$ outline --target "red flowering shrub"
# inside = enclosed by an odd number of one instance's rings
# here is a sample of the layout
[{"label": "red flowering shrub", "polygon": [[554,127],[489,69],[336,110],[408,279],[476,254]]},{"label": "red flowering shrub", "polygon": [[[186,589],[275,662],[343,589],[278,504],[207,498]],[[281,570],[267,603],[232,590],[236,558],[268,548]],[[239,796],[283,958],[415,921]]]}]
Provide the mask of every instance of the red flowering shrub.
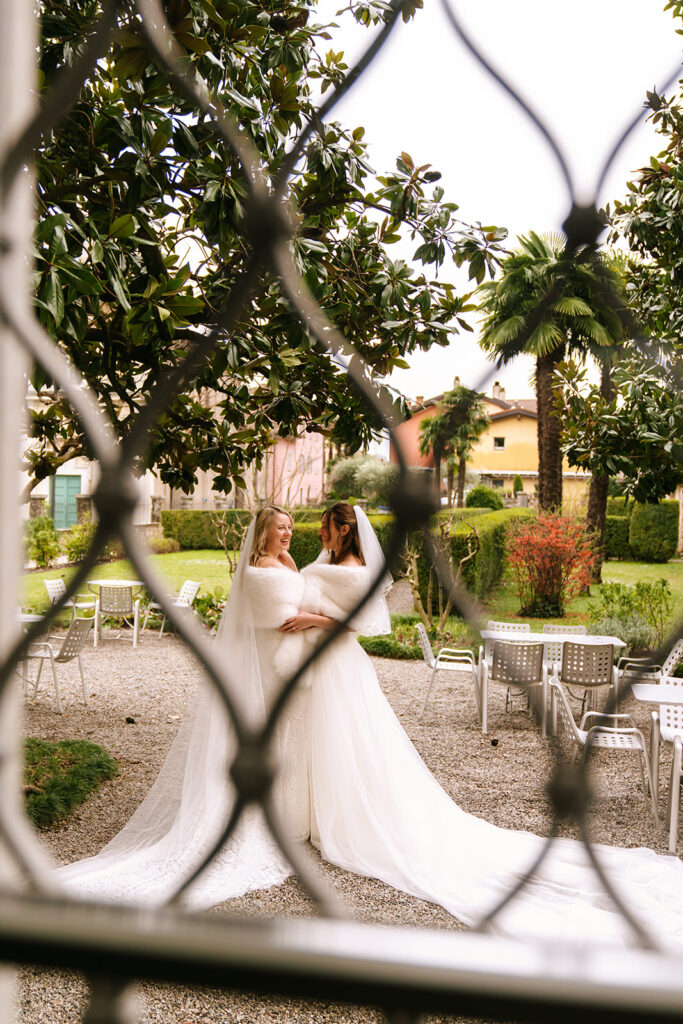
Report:
[{"label": "red flowering shrub", "polygon": [[518,521],[511,526],[508,535],[508,559],[514,573],[521,604],[520,614],[537,617],[561,617],[564,613],[565,603],[568,598],[584,590],[590,582],[592,564],[595,557],[591,541],[581,520],[552,513],[540,513],[537,517]]}]

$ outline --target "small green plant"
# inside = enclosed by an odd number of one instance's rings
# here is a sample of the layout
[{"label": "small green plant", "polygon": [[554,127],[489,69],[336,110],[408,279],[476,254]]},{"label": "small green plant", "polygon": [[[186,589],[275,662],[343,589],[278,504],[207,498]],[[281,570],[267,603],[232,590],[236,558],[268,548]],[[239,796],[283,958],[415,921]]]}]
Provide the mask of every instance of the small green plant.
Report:
[{"label": "small green plant", "polygon": [[213,592],[197,596],[193,606],[198,615],[211,631],[213,632],[217,629],[223,610],[227,596],[227,591],[222,586],[218,585]]},{"label": "small green plant", "polygon": [[108,752],[95,744],[84,740],[68,740],[53,742],[28,737],[25,741],[24,796],[26,813],[33,824],[42,829],[67,817],[74,807],[84,802],[103,780],[113,778],[118,772],[118,765]]},{"label": "small green plant", "polygon": [[[643,623],[649,635],[637,646],[646,647],[654,643],[657,647],[662,643],[673,609],[673,595],[668,581],[663,577],[651,582],[640,580],[632,585],[615,582],[604,583],[601,588],[598,601],[589,605],[591,624],[602,623],[606,618],[624,622],[624,629],[636,630],[638,622]],[[623,640],[628,639],[618,633]],[[645,636],[644,632],[641,628],[640,633]]]},{"label": "small green plant", "polygon": [[59,555],[61,550],[60,540],[52,519],[46,516],[41,516],[27,520],[25,527],[26,548],[28,557],[35,562],[37,566],[44,568],[49,567]]},{"label": "small green plant", "polygon": [[497,511],[505,506],[499,493],[493,488],[483,484],[479,484],[470,490],[466,497],[465,502],[466,507],[487,507]]},{"label": "small green plant", "polygon": [[147,539],[147,545],[151,553],[156,554],[167,554],[177,552],[181,550],[181,546],[178,540],[172,537],[156,536],[152,536]]},{"label": "small green plant", "polygon": [[72,525],[69,530],[64,539],[64,548],[69,561],[76,562],[83,561],[87,554],[94,536],[96,527],[94,523],[89,522]]}]

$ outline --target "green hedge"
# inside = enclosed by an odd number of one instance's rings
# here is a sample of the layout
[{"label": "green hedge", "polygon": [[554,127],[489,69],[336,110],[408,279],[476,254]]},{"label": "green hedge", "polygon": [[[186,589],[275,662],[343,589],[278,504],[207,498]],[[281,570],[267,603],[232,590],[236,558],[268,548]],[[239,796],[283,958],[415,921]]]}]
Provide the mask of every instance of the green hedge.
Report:
[{"label": "green hedge", "polygon": [[623,515],[607,515],[605,521],[605,533],[604,556],[606,560],[624,560],[629,561],[633,560],[633,553],[629,544],[629,529],[630,525],[629,518]]},{"label": "green hedge", "polygon": [[619,497],[612,497],[607,499],[606,508],[606,515],[612,517],[628,517],[629,519],[635,503],[627,496],[621,496]]},{"label": "green hedge", "polygon": [[667,562],[677,552],[680,507],[678,501],[666,500],[656,504],[635,504],[630,518],[629,541],[635,560],[659,563]]},{"label": "green hedge", "polygon": [[[321,547],[318,535],[320,524],[319,513],[315,523],[295,523],[289,550],[296,564],[301,567],[315,560],[320,553]],[[370,514],[368,518],[376,533],[383,550],[386,551],[391,533],[393,521],[393,516],[381,514]]]},{"label": "green hedge", "polygon": [[[480,546],[476,556],[465,565],[462,580],[471,593],[480,598],[485,597],[500,579],[503,570],[506,552],[506,534],[508,526],[515,518],[526,518],[535,514],[529,509],[511,508],[486,513],[477,520],[476,527],[480,540]],[[453,558],[453,562],[456,567],[461,559],[466,556],[468,548],[467,537],[470,531],[466,523],[457,524],[451,535],[450,547]],[[431,565],[426,555],[419,562],[420,590],[423,601],[426,605]],[[433,611],[438,611],[438,587],[434,586],[432,596]]]},{"label": "green hedge", "polygon": [[229,509],[216,512],[208,510],[163,510],[161,514],[161,523],[164,536],[175,538],[184,549],[218,549],[222,547],[215,527],[212,521],[212,516],[219,516],[226,522],[235,522],[247,526],[253,516],[249,510],[237,510]]}]

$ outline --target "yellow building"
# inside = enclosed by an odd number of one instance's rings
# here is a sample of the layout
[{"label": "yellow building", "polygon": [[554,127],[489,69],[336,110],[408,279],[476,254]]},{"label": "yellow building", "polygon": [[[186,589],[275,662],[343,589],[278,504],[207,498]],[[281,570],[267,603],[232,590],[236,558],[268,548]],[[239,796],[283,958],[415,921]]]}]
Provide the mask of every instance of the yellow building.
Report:
[{"label": "yellow building", "polygon": [[[478,473],[481,482],[512,496],[515,475],[521,478],[524,492],[532,499],[537,488],[538,472],[537,413],[536,399],[505,400],[505,390],[496,382],[493,386],[491,396],[481,396],[491,422],[475,447],[468,462],[468,469]],[[438,413],[443,395],[426,400],[419,395],[413,408],[413,417],[398,427],[401,444],[411,464],[427,466],[432,464],[431,458],[419,456],[419,423],[427,417]],[[570,468],[565,459],[563,470],[563,502],[565,506],[578,508],[586,504],[590,473]],[[460,382],[456,377],[454,387]]]}]

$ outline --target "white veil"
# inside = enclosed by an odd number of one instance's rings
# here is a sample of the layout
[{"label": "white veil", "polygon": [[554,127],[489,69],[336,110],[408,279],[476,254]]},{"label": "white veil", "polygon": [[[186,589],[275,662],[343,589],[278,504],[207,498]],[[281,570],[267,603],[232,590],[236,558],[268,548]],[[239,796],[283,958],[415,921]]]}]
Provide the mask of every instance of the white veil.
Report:
[{"label": "white veil", "polygon": [[360,544],[364,561],[369,570],[373,584],[380,577],[380,583],[372,596],[364,606],[361,613],[364,620],[367,618],[369,629],[364,628],[364,635],[378,635],[391,633],[391,621],[386,599],[386,595],[393,584],[391,574],[386,571],[386,562],[381,546],[364,510],[359,505],[353,506],[356,517]]},{"label": "white veil", "polygon": [[[234,789],[228,773],[236,745],[223,702],[212,685],[201,685],[171,746],[154,785],[121,831],[95,856],[56,870],[57,878],[72,895],[128,903],[161,903],[168,899],[199,864],[220,835],[234,801]],[[278,884],[292,872],[271,836],[258,808],[248,808],[228,845],[187,891],[184,902],[200,910],[251,890]],[[250,602],[245,587],[245,573],[249,564],[254,533],[253,520],[244,541],[238,566],[214,643],[225,659],[237,708],[251,725],[258,725],[266,717]]]}]

